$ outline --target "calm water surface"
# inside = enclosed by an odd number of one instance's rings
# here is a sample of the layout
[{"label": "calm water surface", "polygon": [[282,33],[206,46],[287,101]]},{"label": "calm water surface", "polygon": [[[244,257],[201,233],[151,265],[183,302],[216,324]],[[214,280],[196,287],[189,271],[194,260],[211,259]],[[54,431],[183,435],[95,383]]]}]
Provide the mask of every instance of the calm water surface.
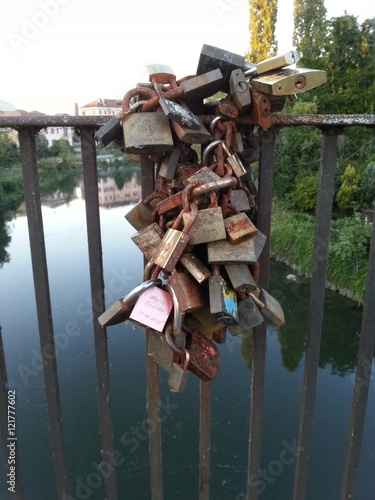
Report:
[{"label": "calm water surface", "polygon": [[[95,373],[84,202],[79,198],[57,208],[43,207],[53,318],[58,355],[58,364],[66,451],[72,490],[68,498],[102,500],[104,496],[98,468],[100,461]],[[17,395],[17,432],[26,500],[54,500],[53,473],[49,442],[26,216],[19,215],[9,223],[11,242],[7,249],[11,260],[0,269],[0,317],[9,380]],[[261,500],[287,500],[291,499],[303,365],[309,283],[287,283],[286,276],[291,270],[279,264],[272,263],[270,290],[283,304],[287,323],[279,330],[270,324],[267,333],[267,349],[261,484]],[[361,317],[360,310],[351,302],[327,291],[326,310],[318,383],[307,500],[335,500],[339,497],[352,395]],[[117,480],[121,499],[149,500],[149,466],[147,432],[145,357],[145,336],[142,329],[134,330],[129,323],[108,328],[112,412],[114,420],[115,447],[118,452]],[[211,498],[217,500],[238,500],[245,498],[248,442],[251,339],[229,336],[225,345],[220,345],[221,371],[212,384],[212,439]],[[161,412],[163,419],[164,500],[196,500],[198,488],[198,379],[191,373],[185,394],[171,394],[167,388],[166,374],[161,372]],[[142,280],[142,255],[129,237],[135,232],[123,217],[131,205],[100,210],[107,305],[135,287]],[[371,385],[358,482],[358,500],[375,500],[375,388]],[[5,480],[0,478],[0,499],[7,499]]]}]

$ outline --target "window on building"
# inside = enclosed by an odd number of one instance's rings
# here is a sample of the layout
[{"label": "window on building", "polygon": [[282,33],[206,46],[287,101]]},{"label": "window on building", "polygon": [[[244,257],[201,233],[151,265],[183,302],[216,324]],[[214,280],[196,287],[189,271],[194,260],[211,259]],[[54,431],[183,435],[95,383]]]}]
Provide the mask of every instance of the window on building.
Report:
[{"label": "window on building", "polygon": [[54,128],[51,128],[51,134],[54,134]]}]

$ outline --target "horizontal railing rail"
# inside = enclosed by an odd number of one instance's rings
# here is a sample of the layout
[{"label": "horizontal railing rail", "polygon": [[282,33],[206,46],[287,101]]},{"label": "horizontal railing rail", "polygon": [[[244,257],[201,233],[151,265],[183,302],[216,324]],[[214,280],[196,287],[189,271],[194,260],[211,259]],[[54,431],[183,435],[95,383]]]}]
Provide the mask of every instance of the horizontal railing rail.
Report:
[{"label": "horizontal railing rail", "polygon": [[[25,200],[28,223],[41,352],[49,345],[49,362],[43,366],[51,445],[55,475],[56,495],[59,500],[70,494],[65,451],[57,369],[54,347],[54,333],[40,194],[35,136],[41,129],[51,126],[75,128],[80,136],[85,197],[92,304],[98,406],[102,460],[108,462],[114,449],[113,427],[110,406],[109,370],[106,332],[97,321],[105,307],[101,236],[98,197],[97,156],[94,134],[96,130],[107,121],[109,117],[87,117],[62,115],[0,116],[0,129],[11,128],[18,130]],[[272,128],[260,131],[258,227],[268,238],[261,256],[261,270],[260,285],[267,290],[269,277],[271,214],[275,142],[277,130],[284,127],[306,126],[319,127],[322,131],[322,147],[319,175],[319,186],[315,225],[314,246],[304,372],[301,397],[297,449],[306,450],[296,457],[293,500],[305,499],[309,464],[312,429],[322,328],[329,238],[338,137],[345,127],[357,126],[375,128],[375,115],[272,115]],[[354,497],[370,380],[368,367],[372,362],[375,339],[375,238],[373,225],[356,376],[341,496],[341,500]],[[266,325],[255,328],[252,364],[247,499],[258,499],[259,484],[253,479],[259,477],[261,454],[266,343]],[[147,355],[147,389],[148,411],[158,423],[150,437],[151,500],[163,500],[161,437],[160,419],[155,418],[160,410],[158,403],[160,396],[157,363]],[[210,499],[210,435],[211,395],[209,383],[200,382],[200,423],[199,500]],[[7,378],[0,337],[0,419],[2,442],[4,446],[6,433],[4,407],[6,396]],[[154,190],[155,179],[150,175],[152,164],[147,157],[142,157],[141,164],[142,195],[146,196]],[[104,479],[105,499],[117,500],[116,474],[109,474]],[[237,122],[243,125],[254,125],[250,118],[244,117]],[[24,498],[22,484],[18,484],[18,499]],[[201,116],[202,123],[209,124],[213,117]],[[17,479],[21,483],[21,473]]]}]

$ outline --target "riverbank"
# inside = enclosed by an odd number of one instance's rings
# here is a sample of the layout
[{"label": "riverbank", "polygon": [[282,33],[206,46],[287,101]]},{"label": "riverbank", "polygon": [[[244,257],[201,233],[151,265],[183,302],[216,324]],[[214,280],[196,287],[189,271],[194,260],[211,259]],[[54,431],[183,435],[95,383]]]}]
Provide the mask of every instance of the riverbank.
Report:
[{"label": "riverbank", "polygon": [[[330,237],[326,284],[327,288],[338,292],[342,295],[354,301],[361,306],[363,302],[367,270],[371,228],[369,224],[365,225],[365,218],[360,214],[354,214],[353,216],[332,220]],[[315,217],[312,215],[291,210],[285,203],[274,201],[271,230],[271,257],[277,261],[281,262],[291,267],[298,276],[311,277]]]}]

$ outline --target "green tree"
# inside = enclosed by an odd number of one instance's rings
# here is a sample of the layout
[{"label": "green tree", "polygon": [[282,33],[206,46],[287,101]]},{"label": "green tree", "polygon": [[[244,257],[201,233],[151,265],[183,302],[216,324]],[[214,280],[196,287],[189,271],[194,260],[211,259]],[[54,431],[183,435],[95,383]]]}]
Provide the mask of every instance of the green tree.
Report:
[{"label": "green tree", "polygon": [[374,156],[360,168],[359,193],[360,203],[362,208],[368,208],[373,209],[375,202],[375,156]]},{"label": "green tree", "polygon": [[19,150],[16,143],[9,137],[7,133],[3,132],[0,132],[0,168],[9,168],[18,163],[20,159]]},{"label": "green tree", "polygon": [[293,44],[296,48],[301,58],[303,58],[303,66],[316,68],[317,60],[322,56],[324,49],[324,44],[326,33],[326,9],[324,5],[324,0],[294,0],[294,23]]},{"label": "green tree", "polygon": [[318,187],[318,173],[310,173],[306,175],[304,174],[299,175],[296,179],[294,183],[294,187],[290,195],[291,200],[294,202],[297,207],[304,211],[310,211],[315,209],[317,201]]},{"label": "green tree", "polygon": [[249,0],[250,22],[249,20],[250,40],[250,48],[246,55],[247,60],[251,62],[256,63],[268,58],[277,54],[277,42],[275,36],[275,31],[277,16],[277,0]]},{"label": "green tree", "polygon": [[358,174],[354,166],[353,167],[350,163],[346,168],[344,173],[341,177],[341,185],[336,197],[337,204],[340,209],[345,210],[353,209],[357,205],[357,201],[358,183],[359,179]]}]

